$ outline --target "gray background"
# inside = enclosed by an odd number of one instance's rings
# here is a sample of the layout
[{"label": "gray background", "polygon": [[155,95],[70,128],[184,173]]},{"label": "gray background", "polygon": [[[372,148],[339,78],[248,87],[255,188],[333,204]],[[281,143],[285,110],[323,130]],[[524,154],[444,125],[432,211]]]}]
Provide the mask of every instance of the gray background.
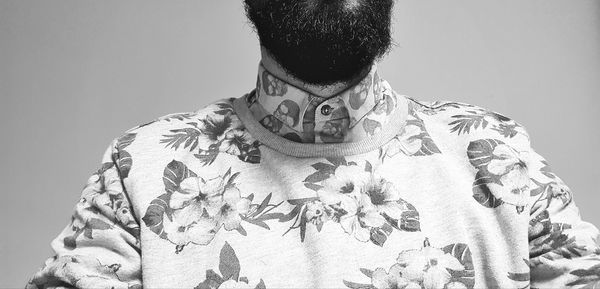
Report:
[{"label": "gray background", "polygon": [[[51,253],[49,243],[68,223],[72,210],[89,175],[98,168],[103,151],[112,139],[128,129],[164,114],[195,110],[216,99],[239,96],[253,88],[259,56],[258,42],[243,14],[241,0],[167,1],[0,0],[0,106],[1,148],[0,183],[2,187],[0,206],[0,287],[21,287]],[[396,4],[394,34],[397,46],[379,67],[383,75],[399,93],[425,100],[456,100],[486,107],[514,118],[530,131],[534,148],[549,160],[555,170],[573,190],[584,219],[600,226],[598,185],[600,157],[600,0],[494,0],[412,1],[400,0]]]}]

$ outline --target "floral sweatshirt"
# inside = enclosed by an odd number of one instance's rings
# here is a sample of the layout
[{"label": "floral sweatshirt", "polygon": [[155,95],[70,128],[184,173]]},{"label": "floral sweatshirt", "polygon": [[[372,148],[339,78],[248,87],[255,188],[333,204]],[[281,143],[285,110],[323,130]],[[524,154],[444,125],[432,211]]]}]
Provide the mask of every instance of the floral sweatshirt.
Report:
[{"label": "floral sweatshirt", "polygon": [[326,98],[315,96],[276,78],[260,65],[256,89],[241,97],[220,100],[195,111],[166,115],[126,131],[110,143],[96,171],[89,178],[67,226],[50,242],[54,253],[30,279],[25,288],[349,288],[357,289],[402,288],[595,288],[600,285],[600,263],[599,230],[581,219],[570,189],[551,170],[548,163],[532,149],[527,131],[514,120],[477,106],[454,102],[425,102],[394,92],[388,83],[378,76],[375,65],[366,77],[337,96]]}]

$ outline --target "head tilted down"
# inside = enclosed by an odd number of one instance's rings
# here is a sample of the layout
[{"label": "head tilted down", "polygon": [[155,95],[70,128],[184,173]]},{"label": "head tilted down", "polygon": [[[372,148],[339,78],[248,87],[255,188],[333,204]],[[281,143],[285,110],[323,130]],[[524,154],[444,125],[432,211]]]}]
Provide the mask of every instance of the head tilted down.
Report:
[{"label": "head tilted down", "polygon": [[246,14],[253,25],[259,37],[261,45],[276,62],[290,75],[306,83],[316,85],[325,85],[348,82],[365,72],[372,64],[387,52],[391,44],[391,19],[393,0],[245,0]]}]

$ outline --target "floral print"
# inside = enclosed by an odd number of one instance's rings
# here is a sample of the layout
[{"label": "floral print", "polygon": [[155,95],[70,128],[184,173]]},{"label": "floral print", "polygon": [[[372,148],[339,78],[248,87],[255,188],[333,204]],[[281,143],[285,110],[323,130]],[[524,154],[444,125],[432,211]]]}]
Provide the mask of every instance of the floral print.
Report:
[{"label": "floral print", "polygon": [[[259,143],[253,139],[243,127],[241,121],[233,113],[233,108],[231,102],[219,102],[213,105],[217,107],[212,112],[205,117],[184,123],[187,127],[171,129],[169,134],[164,135],[160,142],[166,144],[165,146],[177,150],[183,144],[183,148],[195,152],[194,156],[200,160],[206,166],[211,165],[221,153],[224,153],[236,156],[242,161],[250,163],[260,163],[260,156]],[[190,117],[184,120],[192,120]]]},{"label": "floral print", "polygon": [[598,269],[600,262],[600,246],[592,235],[586,234],[585,230],[598,231],[587,222],[564,222],[570,214],[580,215],[574,204],[571,190],[559,177],[554,174],[545,159],[532,151],[529,156],[529,166],[534,168],[530,174],[533,188],[530,192],[530,199],[529,248],[530,254],[528,264],[531,269],[531,287],[547,287],[556,284],[552,278],[538,278],[538,276],[553,276],[552,271],[554,265],[562,263],[562,270],[569,273],[563,286],[572,286],[587,285],[582,288],[597,288],[600,284],[600,273]]},{"label": "floral print", "polygon": [[305,237],[307,224],[312,224],[316,226],[317,231],[321,231],[322,226],[328,222],[338,223],[347,234],[362,242],[371,242],[382,247],[394,229],[411,232],[420,230],[418,213],[414,206],[401,198],[400,193],[392,183],[377,175],[373,170],[372,165],[368,162],[361,166],[354,162],[349,162],[344,158],[328,158],[328,163],[322,162],[312,165],[317,171],[305,178],[305,187],[315,191],[317,195],[311,198],[287,200],[294,207],[290,212],[280,218],[280,222],[286,222],[294,219],[293,224],[288,231],[299,228],[302,241]]},{"label": "floral print", "polygon": [[[142,288],[142,267],[146,287],[244,288],[289,287],[319,287],[314,284],[354,288],[469,288],[492,287],[523,288],[594,288],[600,286],[600,251],[597,228],[581,219],[571,191],[531,147],[526,131],[511,119],[475,106],[453,102],[421,103],[411,99],[405,108],[400,107],[399,96],[374,72],[348,92],[324,101],[318,96],[302,94],[296,88],[260,72],[256,90],[245,98],[256,120],[273,133],[296,142],[323,143],[350,142],[376,136],[400,108],[409,111],[401,133],[378,150],[359,155],[339,156],[327,152],[321,157],[306,159],[281,155],[252,137],[234,110],[231,99],[218,101],[196,112],[170,114],[133,128],[114,140],[83,189],[69,223],[51,243],[54,253],[31,278],[25,288],[73,287]],[[515,248],[505,256],[497,254],[498,242],[487,242],[489,236],[507,235],[501,244]],[[407,176],[400,166],[425,168],[422,164],[449,170],[432,179],[433,170],[414,170]],[[325,104],[331,106],[329,115],[317,115]],[[516,231],[527,227],[528,243],[523,243],[524,235]],[[423,245],[406,246],[414,239]],[[157,283],[175,280],[176,284]]]},{"label": "floral print", "polygon": [[243,197],[235,182],[240,173],[232,173],[230,169],[223,175],[208,179],[200,177],[181,162],[174,160],[165,168],[163,180],[165,185],[166,193],[153,200],[142,219],[147,227],[162,238],[168,240],[176,246],[175,252],[180,253],[187,244],[208,245],[222,227],[227,231],[237,231],[243,235],[247,234],[241,221],[247,221],[253,224],[268,228],[260,218],[266,213],[265,209],[271,209],[279,205],[268,205],[271,195],[267,196],[260,206],[252,204],[253,194]]},{"label": "floral print", "polygon": [[[111,288],[142,289],[142,284],[134,282],[129,283],[125,281],[119,276],[121,264],[104,264],[97,258],[85,255],[68,255],[58,256],[56,255],[46,261],[47,265],[24,287],[28,289],[47,288],[47,286],[60,286],[66,284],[70,284],[77,288],[94,288],[101,284]],[[88,270],[93,270],[96,274],[89,274]],[[50,279],[45,276],[52,276]],[[59,281],[53,278],[59,279]]]},{"label": "floral print", "polygon": [[401,133],[396,136],[385,146],[380,149],[379,154],[381,161],[395,156],[400,152],[407,156],[426,156],[441,153],[441,152],[427,131],[424,122],[419,115],[415,105],[411,103],[409,106],[409,112],[406,123]]},{"label": "floral print", "polygon": [[[135,236],[139,236],[139,227],[135,221],[130,210],[128,201],[123,193],[122,185],[119,178],[119,171],[113,162],[107,162],[102,164],[101,168],[89,178],[87,183],[82,192],[79,204],[84,207],[86,211],[99,215],[103,213],[110,218],[125,226],[126,230]],[[109,230],[114,228],[114,225],[99,216],[92,215],[88,218],[78,218],[74,214],[71,219],[71,226],[72,233],[63,238],[64,247],[71,250],[77,248],[77,241],[82,239],[93,239],[94,233],[100,230]]]},{"label": "floral print", "polygon": [[[140,227],[135,218],[132,207],[121,182],[128,174],[127,170],[132,163],[123,150],[135,140],[135,134],[130,133],[115,139],[105,151],[100,168],[90,176],[81,193],[80,200],[75,206],[70,222],[52,242],[51,246],[55,253],[52,257],[47,258],[41,268],[30,279],[24,288],[72,287],[85,288],[102,286],[114,288],[141,289],[141,268],[135,268],[134,264],[139,264],[140,258],[134,258],[141,246],[140,237]],[[106,254],[90,255],[90,252],[101,252],[106,251],[120,252],[124,254],[113,258]]]},{"label": "floral print", "polygon": [[499,140],[493,139],[484,139],[470,142],[467,153],[472,166],[478,170],[473,185],[473,197],[481,204],[487,207],[495,208],[503,204],[514,206],[517,212],[521,213],[527,205],[529,198],[528,194],[531,181],[528,172],[527,164],[524,158],[527,158],[526,152],[519,152]]},{"label": "floral print", "polygon": [[364,77],[358,85],[349,89],[350,94],[349,97],[349,104],[352,109],[356,110],[362,106],[366,101],[369,94],[369,90],[371,89],[373,78],[369,77]]},{"label": "floral print", "polygon": [[371,278],[371,284],[364,284],[352,282],[344,280],[344,283],[347,287],[355,289],[363,288],[384,289],[410,289],[414,288],[418,289],[453,288],[474,288],[474,272],[471,254],[469,247],[465,244],[459,243],[449,245],[442,248],[436,248],[431,245],[428,238],[425,238],[422,248],[405,250],[399,253],[395,263],[387,270],[382,267],[376,268],[375,270],[361,269],[362,273]]},{"label": "floral print", "polygon": [[234,250],[229,243],[225,242],[225,243],[220,252],[219,259],[219,268],[220,274],[211,269],[206,271],[206,279],[195,287],[198,289],[233,289],[237,288],[244,289],[266,289],[266,285],[262,279],[256,283],[252,283],[245,277],[240,276],[241,272],[241,268],[239,260]]},{"label": "floral print", "polygon": [[135,140],[137,133],[128,133],[117,139],[117,145],[116,143],[117,151],[113,155],[113,160],[114,158],[119,169],[119,172],[122,178],[127,178],[130,170],[133,164],[132,156],[127,152],[126,148]]},{"label": "floral print", "polygon": [[273,132],[292,141],[306,143],[336,143],[357,141],[371,137],[379,132],[385,124],[389,122],[393,112],[397,110],[397,103],[398,95],[392,90],[387,82],[379,77],[376,67],[372,67],[370,73],[354,86],[335,96],[327,97],[317,96],[286,83],[271,74],[261,65],[259,70],[257,86],[252,96],[246,99],[249,107],[255,119],[259,120],[262,125]]}]

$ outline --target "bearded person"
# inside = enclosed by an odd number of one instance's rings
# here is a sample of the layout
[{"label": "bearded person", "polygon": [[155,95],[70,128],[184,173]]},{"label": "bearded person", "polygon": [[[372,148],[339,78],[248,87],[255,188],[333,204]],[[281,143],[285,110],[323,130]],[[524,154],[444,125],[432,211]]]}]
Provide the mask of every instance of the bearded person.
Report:
[{"label": "bearded person", "polygon": [[256,87],[244,96],[217,101],[196,111],[166,115],[133,128],[111,141],[96,172],[90,176],[68,226],[50,243],[55,253],[30,279],[26,288],[403,288],[557,288],[600,286],[600,253],[598,228],[582,220],[569,188],[550,169],[548,163],[532,149],[527,131],[513,119],[474,105],[447,101],[425,102],[397,93],[377,71],[377,64],[389,50],[393,0],[245,0],[246,12],[260,39],[262,58],[258,66]]}]

